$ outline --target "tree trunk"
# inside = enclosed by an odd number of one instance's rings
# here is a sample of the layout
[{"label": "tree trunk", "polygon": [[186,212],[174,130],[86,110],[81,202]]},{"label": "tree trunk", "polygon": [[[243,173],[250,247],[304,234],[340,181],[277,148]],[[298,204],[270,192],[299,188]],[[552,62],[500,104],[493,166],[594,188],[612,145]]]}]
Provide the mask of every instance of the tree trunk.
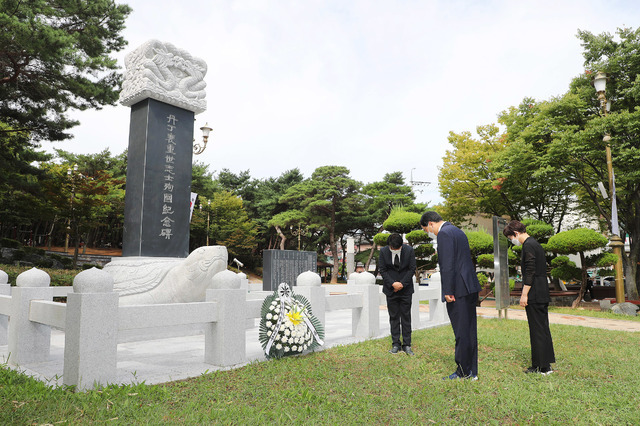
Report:
[{"label": "tree trunk", "polygon": [[[625,284],[625,288],[628,300],[638,300],[640,299],[639,295],[640,289],[639,281],[637,276],[638,270],[636,259],[640,258],[640,244],[636,243],[631,245],[629,255],[629,256],[623,255],[624,270],[626,279]],[[632,235],[630,240],[635,242],[635,238],[640,238],[640,232],[638,236]],[[624,246],[623,248],[623,254],[624,252]]]},{"label": "tree trunk", "polygon": [[275,226],[275,228],[278,234],[281,238],[280,246],[280,250],[285,250],[285,243],[287,238],[286,237],[282,232],[279,226]]},{"label": "tree trunk", "polygon": [[330,247],[333,259],[333,265],[330,284],[337,284],[338,273],[339,265],[338,252],[334,233],[332,228],[330,231]]},{"label": "tree trunk", "polygon": [[579,252],[581,264],[582,274],[582,280],[580,289],[577,297],[572,304],[572,308],[577,308],[582,300],[586,290],[587,280],[587,273],[586,268],[585,257],[583,252]]},{"label": "tree trunk", "polygon": [[377,247],[378,246],[374,243],[371,248],[370,253],[368,257],[367,261],[365,265],[365,272],[368,272],[370,264],[373,258],[374,253]]}]

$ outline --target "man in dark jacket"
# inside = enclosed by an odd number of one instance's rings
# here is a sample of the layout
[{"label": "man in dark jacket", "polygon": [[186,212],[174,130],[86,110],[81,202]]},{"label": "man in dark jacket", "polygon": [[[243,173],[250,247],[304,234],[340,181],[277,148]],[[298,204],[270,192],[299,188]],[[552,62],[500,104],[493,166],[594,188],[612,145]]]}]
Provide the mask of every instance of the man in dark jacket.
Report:
[{"label": "man in dark jacket", "polygon": [[554,373],[550,364],[555,362],[555,358],[552,339],[549,327],[548,312],[548,305],[550,301],[549,288],[547,277],[547,268],[544,250],[538,242],[526,232],[526,226],[519,221],[513,220],[504,228],[503,233],[516,246],[522,245],[521,264],[521,271],[523,279],[523,286],[520,304],[526,309],[530,335],[532,365],[524,372],[529,373],[540,373],[544,375]]},{"label": "man in dark jacket", "polygon": [[383,279],[383,293],[386,295],[392,341],[392,347],[389,353],[396,354],[402,349],[408,355],[414,355],[411,348],[411,314],[412,294],[414,293],[413,280],[416,268],[415,252],[411,246],[403,244],[403,238],[395,232],[388,237],[387,246],[381,248],[379,258],[379,270]]},{"label": "man in dark jacket", "polygon": [[442,302],[446,301],[447,309],[455,337],[455,360],[457,367],[455,372],[443,379],[454,379],[463,378],[476,380],[478,372],[478,352],[476,308],[480,286],[472,259],[468,240],[464,232],[449,222],[445,222],[439,214],[433,211],[425,212],[420,221],[421,226],[437,244],[438,263],[440,272],[442,289]]}]

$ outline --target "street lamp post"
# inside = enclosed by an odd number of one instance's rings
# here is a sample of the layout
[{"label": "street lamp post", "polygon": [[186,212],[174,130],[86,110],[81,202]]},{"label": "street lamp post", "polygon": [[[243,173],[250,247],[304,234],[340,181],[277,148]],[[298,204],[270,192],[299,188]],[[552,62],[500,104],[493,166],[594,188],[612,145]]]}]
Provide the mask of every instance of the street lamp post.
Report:
[{"label": "street lamp post", "polygon": [[[300,251],[301,249],[301,237],[302,231],[300,223],[298,223],[297,230],[295,228],[291,227],[290,226],[290,230],[293,236],[297,236],[298,247],[297,250]],[[305,228],[304,230],[306,233],[307,228]]]},{"label": "street lamp post", "polygon": [[210,216],[210,208],[211,200],[208,200],[207,205],[208,203],[207,214],[207,228],[206,241],[206,245],[209,246],[209,240]]},{"label": "street lamp post", "polygon": [[[623,303],[625,300],[625,295],[622,259],[622,252],[624,244],[619,235],[619,231],[615,190],[615,176],[613,170],[611,149],[610,142],[611,138],[609,134],[605,134],[603,140],[606,144],[605,146],[607,167],[609,183],[609,192],[611,199],[612,210],[611,217],[611,226],[610,245],[613,251],[617,256],[617,261],[615,265],[615,279],[616,299],[617,303]],[[611,103],[606,98],[606,86],[607,78],[606,74],[602,72],[598,72],[594,79],[594,84],[600,103],[601,108],[605,117],[610,109]]]},{"label": "street lamp post", "polygon": [[203,153],[206,148],[208,140],[210,133],[213,129],[207,125],[209,124],[207,123],[202,127],[200,129],[203,134],[202,143],[198,142],[194,144],[194,151],[193,151],[195,155],[199,155]]}]

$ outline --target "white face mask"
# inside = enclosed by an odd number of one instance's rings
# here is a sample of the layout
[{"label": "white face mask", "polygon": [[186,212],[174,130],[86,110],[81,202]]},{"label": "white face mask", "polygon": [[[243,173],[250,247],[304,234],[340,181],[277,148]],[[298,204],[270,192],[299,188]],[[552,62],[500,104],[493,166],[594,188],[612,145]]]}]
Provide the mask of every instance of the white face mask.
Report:
[{"label": "white face mask", "polygon": [[514,238],[510,239],[510,240],[514,246],[519,246],[521,245],[520,241],[516,238]]},{"label": "white face mask", "polygon": [[[427,230],[427,235],[428,233],[429,238],[431,238],[434,242],[437,241],[437,235],[432,232]],[[430,225],[427,225],[427,229],[428,227]]]}]

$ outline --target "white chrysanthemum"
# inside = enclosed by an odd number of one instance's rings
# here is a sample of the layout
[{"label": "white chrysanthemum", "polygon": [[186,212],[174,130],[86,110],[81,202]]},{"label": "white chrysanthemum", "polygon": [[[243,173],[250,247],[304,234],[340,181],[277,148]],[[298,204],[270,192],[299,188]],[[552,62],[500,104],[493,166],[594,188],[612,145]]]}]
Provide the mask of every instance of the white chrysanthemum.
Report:
[{"label": "white chrysanthemum", "polygon": [[290,350],[290,348],[288,347],[284,347],[284,352],[289,352]]},{"label": "white chrysanthemum", "polygon": [[306,350],[308,346],[307,345],[306,343],[303,347],[303,350]]},{"label": "white chrysanthemum", "polygon": [[279,320],[278,319],[278,315],[276,314],[274,314],[272,319],[275,321]]},{"label": "white chrysanthemum", "polygon": [[272,315],[271,313],[267,313],[266,317],[264,317],[268,320],[272,319]]},{"label": "white chrysanthemum", "polygon": [[270,331],[267,331],[267,335],[269,338],[272,334],[272,331],[268,330]]},{"label": "white chrysanthemum", "polygon": [[276,347],[277,350],[281,350],[282,349],[282,345],[281,344],[277,344]]},{"label": "white chrysanthemum", "polygon": [[295,345],[291,347],[291,350],[295,352],[296,351],[298,351],[298,347]]},{"label": "white chrysanthemum", "polygon": [[286,337],[283,337],[281,340],[282,343],[286,343],[290,340]]},{"label": "white chrysanthemum", "polygon": [[292,334],[290,330],[288,329],[286,329],[284,333],[286,337],[287,336],[290,336]]},{"label": "white chrysanthemum", "polygon": [[272,324],[273,325],[271,321],[266,321],[265,325],[266,325],[267,328],[272,328]]}]

